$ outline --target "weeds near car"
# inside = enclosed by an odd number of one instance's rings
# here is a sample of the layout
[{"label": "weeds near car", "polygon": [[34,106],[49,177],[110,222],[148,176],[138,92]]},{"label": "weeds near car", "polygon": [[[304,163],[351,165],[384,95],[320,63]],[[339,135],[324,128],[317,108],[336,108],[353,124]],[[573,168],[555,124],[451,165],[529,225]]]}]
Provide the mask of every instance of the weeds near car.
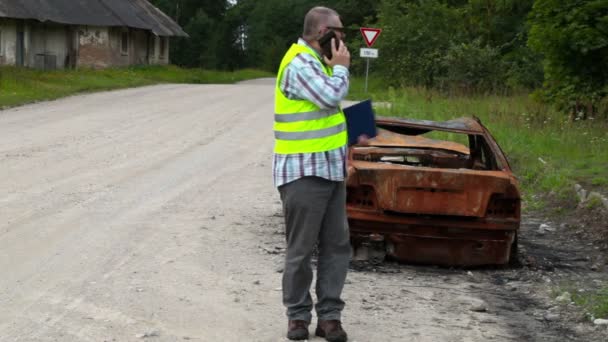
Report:
[{"label": "weeds near car", "polygon": [[601,208],[603,204],[601,199],[597,197],[590,197],[585,203],[586,208],[592,210]]},{"label": "weeds near car", "polygon": [[572,296],[572,300],[579,306],[584,308],[595,318],[599,318],[608,319],[608,286],[593,292],[587,293],[586,292],[582,293],[575,292]]}]

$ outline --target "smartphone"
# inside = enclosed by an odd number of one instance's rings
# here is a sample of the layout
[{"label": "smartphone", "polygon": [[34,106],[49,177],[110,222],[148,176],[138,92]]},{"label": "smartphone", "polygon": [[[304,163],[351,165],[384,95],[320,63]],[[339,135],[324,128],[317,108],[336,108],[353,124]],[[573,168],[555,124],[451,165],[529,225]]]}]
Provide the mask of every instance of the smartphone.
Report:
[{"label": "smartphone", "polygon": [[335,42],[335,46],[337,50],[339,47],[340,41],[341,40],[336,37],[335,31],[331,30],[330,31],[320,38],[318,41],[322,49],[323,53],[323,55],[327,56],[328,59],[332,59],[331,39],[334,38]]}]

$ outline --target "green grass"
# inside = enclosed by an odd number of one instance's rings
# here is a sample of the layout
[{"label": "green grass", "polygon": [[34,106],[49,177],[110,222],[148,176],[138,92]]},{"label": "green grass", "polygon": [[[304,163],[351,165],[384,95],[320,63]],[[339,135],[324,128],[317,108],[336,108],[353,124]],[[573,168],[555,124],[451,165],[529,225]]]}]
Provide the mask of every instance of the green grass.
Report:
[{"label": "green grass", "polygon": [[608,287],[605,287],[594,292],[588,293],[575,293],[571,296],[574,303],[586,309],[593,317],[598,318],[608,319]]},{"label": "green grass", "polygon": [[[571,282],[570,282],[559,285],[561,286],[552,288],[550,294],[551,298],[556,298],[565,292],[570,293],[572,302],[583,309],[585,311],[585,315],[592,320],[597,318],[608,319],[608,287],[601,287],[597,289],[581,292],[578,290],[581,286]],[[570,303],[562,303],[564,306]]]},{"label": "green grass", "polygon": [[475,116],[479,117],[501,146],[521,183],[527,205],[532,209],[539,209],[545,206],[546,194],[555,199],[572,195],[572,187],[574,183],[580,183],[587,189],[591,188],[607,194],[608,187],[608,122],[600,120],[591,120],[570,122],[565,115],[554,110],[549,106],[536,103],[528,95],[494,96],[448,97],[437,92],[416,88],[390,88],[379,79],[370,79],[367,94],[363,92],[363,79],[357,78],[352,80],[349,98],[354,99],[372,98],[375,102],[382,101],[391,102],[391,108],[377,106],[376,111],[378,115],[403,117],[434,120],[446,120],[466,116]]},{"label": "green grass", "polygon": [[37,101],[54,99],[78,93],[96,91],[126,88],[161,83],[231,83],[244,80],[262,77],[273,77],[271,73],[254,70],[242,70],[234,72],[211,71],[199,69],[184,69],[174,66],[146,66],[144,67],[114,68],[101,70],[83,69],[73,70],[41,71],[23,68],[7,67],[0,67],[0,108],[14,106]]},{"label": "green grass", "polygon": [[597,209],[601,208],[603,204],[600,198],[596,197],[590,197],[586,202],[585,204],[586,208],[591,209]]},{"label": "green grass", "polygon": [[555,298],[556,297],[565,291],[571,293],[572,301],[578,306],[585,310],[589,318],[593,319],[597,318],[608,319],[608,287],[603,287],[598,289],[582,292],[576,291],[577,287],[571,284],[570,285],[558,287],[552,290],[551,296]]}]

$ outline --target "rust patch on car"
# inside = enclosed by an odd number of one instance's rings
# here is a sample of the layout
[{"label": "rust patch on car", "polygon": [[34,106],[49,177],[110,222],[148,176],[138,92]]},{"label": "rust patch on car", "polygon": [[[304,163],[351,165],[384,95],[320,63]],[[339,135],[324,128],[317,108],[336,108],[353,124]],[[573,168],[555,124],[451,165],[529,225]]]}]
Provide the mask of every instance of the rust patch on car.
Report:
[{"label": "rust patch on car", "polygon": [[[378,258],[378,248],[392,258],[405,262],[434,264],[450,266],[470,266],[496,264],[506,264],[515,257],[517,233],[520,222],[520,195],[518,183],[509,166],[506,158],[496,142],[478,119],[464,118],[443,122],[385,118],[376,119],[379,135],[364,146],[356,145],[349,149],[347,188],[347,209],[352,241],[355,249],[355,258],[364,258],[372,254]],[[454,141],[428,138],[422,135],[434,131],[467,135],[468,146]]]}]

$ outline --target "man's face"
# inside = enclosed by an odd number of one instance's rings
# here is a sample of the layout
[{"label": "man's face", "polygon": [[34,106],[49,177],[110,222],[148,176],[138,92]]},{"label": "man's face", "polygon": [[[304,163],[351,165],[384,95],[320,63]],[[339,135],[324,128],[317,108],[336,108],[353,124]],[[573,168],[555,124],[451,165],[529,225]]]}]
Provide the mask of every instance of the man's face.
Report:
[{"label": "man's face", "polygon": [[329,21],[327,25],[321,27],[322,31],[321,29],[320,36],[322,36],[326,34],[326,33],[330,31],[334,31],[336,35],[336,37],[340,39],[341,40],[345,40],[346,36],[343,25],[339,17],[335,16],[337,17],[332,17]]}]

